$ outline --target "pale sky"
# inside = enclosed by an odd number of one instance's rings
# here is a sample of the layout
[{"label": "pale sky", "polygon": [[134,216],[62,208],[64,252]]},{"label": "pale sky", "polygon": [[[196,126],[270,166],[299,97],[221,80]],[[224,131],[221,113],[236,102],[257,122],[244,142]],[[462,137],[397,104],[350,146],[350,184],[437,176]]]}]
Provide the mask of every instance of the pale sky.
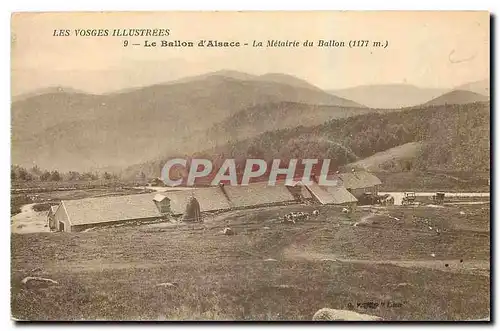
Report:
[{"label": "pale sky", "polygon": [[[485,12],[227,12],[192,13],[186,12],[154,12],[130,13],[57,13],[17,14],[12,17],[12,94],[16,95],[51,86],[66,86],[95,93],[103,93],[125,88],[154,84],[223,69],[240,71],[253,74],[282,73],[294,75],[324,89],[346,88],[359,85],[405,83],[426,87],[449,88],[465,83],[489,78],[489,14]],[[231,40],[252,44],[253,39],[265,42],[269,39],[314,41],[315,47],[283,48],[253,48],[249,46],[231,49],[219,48],[145,48],[141,46],[122,47],[122,42],[127,39],[131,43],[142,43],[146,40],[191,40],[196,42],[202,39]],[[151,28],[170,29],[170,37],[76,37],[73,29],[114,29]],[[388,48],[317,48],[318,39],[345,41],[356,39],[389,42]],[[53,29],[71,29],[71,37],[53,37]]]}]

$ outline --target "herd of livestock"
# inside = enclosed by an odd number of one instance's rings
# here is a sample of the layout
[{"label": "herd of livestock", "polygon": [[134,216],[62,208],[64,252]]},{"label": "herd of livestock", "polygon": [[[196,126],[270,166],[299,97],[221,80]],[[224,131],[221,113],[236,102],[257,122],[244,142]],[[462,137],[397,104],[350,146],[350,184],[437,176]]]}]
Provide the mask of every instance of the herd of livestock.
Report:
[{"label": "herd of livestock", "polygon": [[297,221],[301,221],[308,220],[311,216],[315,217],[319,215],[319,210],[315,210],[310,214],[306,212],[292,212],[285,215],[284,216],[282,220],[283,223],[294,223]]}]

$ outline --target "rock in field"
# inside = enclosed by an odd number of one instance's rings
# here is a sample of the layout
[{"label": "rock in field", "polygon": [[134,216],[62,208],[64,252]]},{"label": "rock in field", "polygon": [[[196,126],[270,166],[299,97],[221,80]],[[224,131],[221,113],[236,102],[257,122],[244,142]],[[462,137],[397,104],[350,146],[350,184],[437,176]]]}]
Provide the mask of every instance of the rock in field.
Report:
[{"label": "rock in field", "polygon": [[178,284],[176,282],[170,283],[171,282],[168,282],[164,283],[160,283],[155,286],[158,286],[170,288],[174,288],[178,287]]},{"label": "rock in field", "polygon": [[29,276],[24,278],[21,282],[22,285],[29,287],[46,287],[52,285],[58,284],[58,282],[48,278],[36,277]]},{"label": "rock in field", "polygon": [[230,228],[224,228],[223,232],[222,233],[226,235],[233,235],[235,234],[234,230],[233,230]]},{"label": "rock in field", "polygon": [[342,310],[326,308],[322,308],[315,313],[313,317],[313,321],[380,321],[384,320],[381,317],[372,315],[365,314],[361,314],[353,311],[347,310]]}]

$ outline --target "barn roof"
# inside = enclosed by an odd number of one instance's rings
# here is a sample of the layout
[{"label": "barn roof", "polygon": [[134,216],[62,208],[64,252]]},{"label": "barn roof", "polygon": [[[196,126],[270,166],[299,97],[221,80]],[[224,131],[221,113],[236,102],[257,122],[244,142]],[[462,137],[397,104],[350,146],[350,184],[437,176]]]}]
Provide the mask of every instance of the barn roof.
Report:
[{"label": "barn roof", "polygon": [[277,203],[286,202],[295,200],[290,191],[283,185],[278,183],[274,186],[270,186],[267,182],[261,182],[251,183],[245,186],[225,186],[224,188],[233,207],[246,207]]},{"label": "barn roof", "polygon": [[341,173],[334,175],[339,177],[342,181],[345,188],[352,189],[372,187],[378,185],[382,184],[379,178],[372,174],[368,172],[364,171],[354,171],[356,172],[345,173]]},{"label": "barn roof", "polygon": [[355,202],[359,201],[344,187],[332,186],[327,186],[329,187],[325,187],[326,191],[331,194],[331,195],[333,199],[333,204],[341,204]]},{"label": "barn roof", "polygon": [[316,182],[306,186],[313,196],[322,204],[341,204],[353,202],[357,202],[357,200],[345,187],[341,186],[319,186]]},{"label": "barn roof", "polygon": [[311,195],[315,197],[321,204],[331,204],[335,203],[335,201],[333,197],[330,193],[323,189],[316,183],[312,183],[306,186],[309,191],[310,191]]},{"label": "barn roof", "polygon": [[214,186],[215,187],[202,188],[198,188],[190,190],[168,191],[161,194],[169,199],[170,199],[170,207],[172,214],[176,215],[185,213],[186,206],[190,197],[193,196],[197,199],[200,205],[200,209],[202,212],[207,211],[221,210],[230,209],[230,205],[228,201],[220,187]]},{"label": "barn roof", "polygon": [[130,220],[152,218],[162,216],[153,201],[153,195],[149,194],[138,194],[132,195],[105,197],[99,197],[74,200],[68,200],[62,201],[70,221],[71,225],[95,224],[99,223]]},{"label": "barn roof", "polygon": [[310,199],[313,197],[309,191],[306,187],[306,186],[302,181],[298,181],[291,184],[286,184],[286,182],[285,181],[281,182],[277,181],[277,186],[279,182],[279,184],[283,184],[289,189],[292,194],[298,194],[303,199]]}]

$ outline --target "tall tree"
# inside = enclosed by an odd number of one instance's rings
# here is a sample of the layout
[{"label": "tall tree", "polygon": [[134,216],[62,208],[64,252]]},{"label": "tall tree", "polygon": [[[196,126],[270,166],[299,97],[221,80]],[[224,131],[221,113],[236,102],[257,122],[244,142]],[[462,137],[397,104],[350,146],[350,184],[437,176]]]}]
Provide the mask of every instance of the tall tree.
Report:
[{"label": "tall tree", "polygon": [[53,181],[60,181],[62,179],[60,173],[56,170],[55,170],[51,172],[50,176],[50,180]]}]

